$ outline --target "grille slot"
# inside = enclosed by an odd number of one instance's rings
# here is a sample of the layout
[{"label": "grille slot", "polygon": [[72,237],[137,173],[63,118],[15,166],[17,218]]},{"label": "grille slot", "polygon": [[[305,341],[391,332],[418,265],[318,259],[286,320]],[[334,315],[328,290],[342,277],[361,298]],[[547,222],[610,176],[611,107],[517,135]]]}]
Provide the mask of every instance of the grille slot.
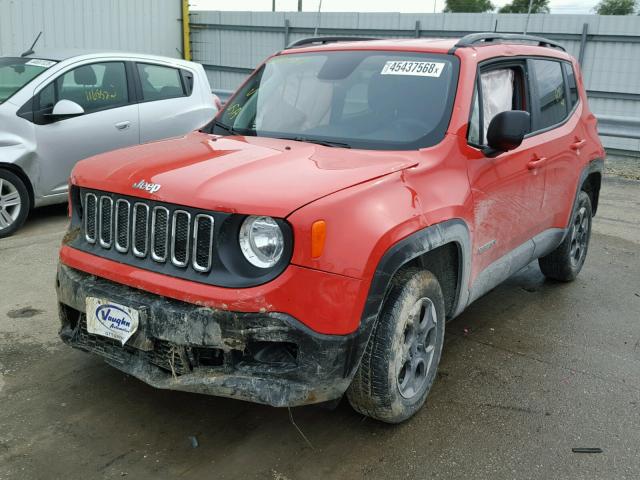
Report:
[{"label": "grille slot", "polygon": [[130,238],[129,218],[130,214],[130,203],[123,199],[116,200],[115,209],[115,246],[116,250],[122,253],[127,252],[129,248]]},{"label": "grille slot", "polygon": [[214,227],[214,218],[209,215],[199,214],[195,216],[193,235],[193,257],[192,264],[194,269],[199,272],[208,272],[211,268]]},{"label": "grille slot", "polygon": [[100,216],[99,217],[99,241],[101,246],[105,248],[110,248],[112,243],[112,228],[113,206],[113,200],[109,197],[103,197],[100,198],[99,207]]},{"label": "grille slot", "polygon": [[169,229],[169,210],[164,207],[154,207],[152,214],[152,224],[151,229],[152,233],[151,240],[151,256],[154,261],[161,262],[165,262],[167,258]]},{"label": "grille slot", "polygon": [[191,218],[191,214],[183,210],[177,210],[173,212],[172,225],[172,230],[171,235],[172,239],[171,248],[171,260],[173,264],[179,267],[186,267],[189,259],[190,228]]},{"label": "grille slot", "polygon": [[97,198],[95,194],[90,193],[85,196],[85,211],[86,209],[84,220],[85,238],[89,243],[94,244],[96,241],[97,234],[96,230],[97,216]]},{"label": "grille slot", "polygon": [[132,219],[133,232],[132,236],[133,246],[132,250],[135,256],[142,258],[146,256],[147,254],[149,239],[149,205],[137,202],[133,206],[133,221]]}]

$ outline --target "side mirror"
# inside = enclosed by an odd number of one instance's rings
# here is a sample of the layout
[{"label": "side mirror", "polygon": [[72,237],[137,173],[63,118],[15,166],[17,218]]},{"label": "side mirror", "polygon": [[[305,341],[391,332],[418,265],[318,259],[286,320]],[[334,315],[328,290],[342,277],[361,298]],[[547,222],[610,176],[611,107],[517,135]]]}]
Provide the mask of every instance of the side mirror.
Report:
[{"label": "side mirror", "polygon": [[49,118],[55,121],[78,116],[83,115],[85,112],[83,108],[78,104],[70,100],[62,99],[55,104],[51,113],[46,115]]},{"label": "side mirror", "polygon": [[487,142],[488,146],[482,152],[489,157],[494,157],[504,152],[512,150],[520,146],[524,138],[531,131],[531,121],[529,112],[518,110],[505,111],[498,114],[491,120],[487,132]]}]

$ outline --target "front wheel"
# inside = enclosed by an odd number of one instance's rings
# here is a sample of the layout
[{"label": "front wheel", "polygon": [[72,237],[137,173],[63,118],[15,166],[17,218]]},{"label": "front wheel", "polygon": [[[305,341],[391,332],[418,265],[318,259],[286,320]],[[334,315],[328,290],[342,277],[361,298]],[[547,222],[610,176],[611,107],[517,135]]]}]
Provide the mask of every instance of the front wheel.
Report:
[{"label": "front wheel", "polygon": [[6,170],[0,169],[0,238],[6,237],[11,235],[23,225],[27,217],[30,207],[30,199],[27,188],[22,180],[12,172]]},{"label": "front wheel", "polygon": [[399,423],[411,417],[422,407],[434,381],[442,350],[445,326],[444,298],[439,284],[433,273],[415,268],[409,268],[398,273],[394,278],[390,293],[383,306],[373,332],[353,381],[347,392],[348,399],[354,409],[363,414],[388,423]]},{"label": "front wheel", "polygon": [[580,190],[575,209],[572,216],[569,229],[564,240],[554,251],[538,260],[542,273],[547,277],[556,280],[566,282],[573,281],[580,271],[585,261],[590,240],[592,220],[592,208],[590,198],[586,192]]}]

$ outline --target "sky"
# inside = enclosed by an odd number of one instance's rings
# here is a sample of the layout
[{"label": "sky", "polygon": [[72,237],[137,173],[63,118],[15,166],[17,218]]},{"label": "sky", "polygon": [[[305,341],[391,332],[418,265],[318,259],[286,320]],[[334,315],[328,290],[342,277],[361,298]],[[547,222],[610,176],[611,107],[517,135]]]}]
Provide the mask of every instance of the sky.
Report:
[{"label": "sky", "polygon": [[[322,0],[322,11],[345,12],[392,12],[415,13],[433,13],[435,1],[436,12],[441,12],[444,6],[444,0]],[[262,11],[271,11],[272,0],[190,0],[193,9],[221,10]],[[568,14],[586,14],[593,13],[592,9],[598,0],[550,0],[551,13]],[[276,0],[276,10],[281,11],[293,11],[297,9],[297,0]],[[303,11],[317,11],[319,0],[303,0]],[[510,2],[510,0],[491,0],[498,7]]]}]

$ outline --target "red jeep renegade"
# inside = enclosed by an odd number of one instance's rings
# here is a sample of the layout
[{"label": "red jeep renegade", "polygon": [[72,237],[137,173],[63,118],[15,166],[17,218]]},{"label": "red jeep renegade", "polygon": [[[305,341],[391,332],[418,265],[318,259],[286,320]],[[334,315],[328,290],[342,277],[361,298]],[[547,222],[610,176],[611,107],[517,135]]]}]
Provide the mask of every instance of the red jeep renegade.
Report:
[{"label": "red jeep renegade", "polygon": [[356,411],[387,422],[403,422],[422,406],[436,376],[447,321],[459,315],[466,306],[536,258],[544,275],[558,281],[574,280],[585,260],[602,177],[604,153],[588,103],[577,62],[558,44],[540,37],[481,33],[454,40],[402,39],[366,41],[333,37],[302,40],[269,58],[244,82],[209,126],[187,136],[107,153],[79,163],[71,175],[71,225],[61,248],[57,284],[63,340],[72,346],[102,356],[109,364],[154,386],[231,397],[276,406],[290,406],[333,401],[345,394]]}]

